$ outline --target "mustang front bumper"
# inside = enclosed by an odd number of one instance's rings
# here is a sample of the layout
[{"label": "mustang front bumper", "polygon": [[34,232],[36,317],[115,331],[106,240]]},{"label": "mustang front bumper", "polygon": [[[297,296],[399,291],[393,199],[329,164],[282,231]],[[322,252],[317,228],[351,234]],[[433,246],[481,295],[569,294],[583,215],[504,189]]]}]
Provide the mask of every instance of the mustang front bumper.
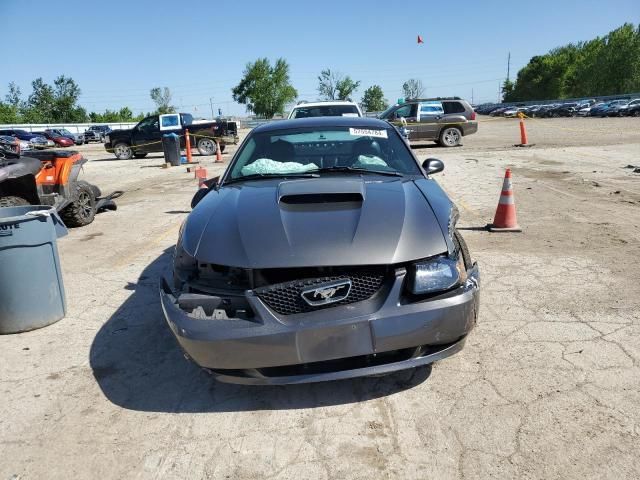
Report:
[{"label": "mustang front bumper", "polygon": [[251,320],[239,319],[195,319],[180,309],[170,287],[172,283],[170,278],[163,279],[160,290],[161,303],[167,322],[185,353],[199,365],[209,370],[218,380],[233,383],[258,384],[278,384],[316,382],[385,373],[428,364],[454,354],[462,348],[466,336],[473,327],[477,318],[479,298],[479,272],[476,264],[468,272],[468,280],[449,295],[412,302],[402,301],[406,269],[398,269],[385,299],[374,306],[370,301],[334,307],[297,315],[279,315],[272,311],[250,290],[244,293],[255,315]]}]

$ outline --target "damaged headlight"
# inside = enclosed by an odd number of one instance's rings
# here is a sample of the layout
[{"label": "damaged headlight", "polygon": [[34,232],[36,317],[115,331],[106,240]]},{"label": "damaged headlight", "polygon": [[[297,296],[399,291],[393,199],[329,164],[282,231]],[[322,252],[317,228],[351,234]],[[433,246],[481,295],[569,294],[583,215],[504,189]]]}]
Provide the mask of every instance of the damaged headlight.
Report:
[{"label": "damaged headlight", "polygon": [[412,265],[409,270],[409,280],[408,287],[410,292],[417,295],[447,290],[465,281],[466,279],[466,271],[461,254],[458,259],[452,259],[446,256],[439,257],[431,260],[418,262]]}]

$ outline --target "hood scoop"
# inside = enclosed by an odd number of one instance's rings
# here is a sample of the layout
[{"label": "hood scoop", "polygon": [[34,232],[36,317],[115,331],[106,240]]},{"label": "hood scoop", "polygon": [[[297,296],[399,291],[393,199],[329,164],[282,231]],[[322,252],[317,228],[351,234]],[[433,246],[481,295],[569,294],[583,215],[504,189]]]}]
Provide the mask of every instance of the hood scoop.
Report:
[{"label": "hood scoop", "polygon": [[355,202],[362,203],[365,198],[365,187],[364,182],[360,179],[335,181],[335,179],[325,178],[317,179],[288,181],[280,183],[278,190],[278,203],[288,205],[320,204],[333,203]]}]

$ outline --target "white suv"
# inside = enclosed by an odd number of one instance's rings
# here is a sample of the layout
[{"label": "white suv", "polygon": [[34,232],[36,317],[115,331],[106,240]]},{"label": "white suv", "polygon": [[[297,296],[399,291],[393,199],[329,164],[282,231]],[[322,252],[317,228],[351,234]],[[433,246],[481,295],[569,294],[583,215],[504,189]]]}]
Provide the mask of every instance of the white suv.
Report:
[{"label": "white suv", "polygon": [[293,108],[288,117],[289,119],[315,117],[326,116],[337,116],[364,117],[360,108],[356,103],[349,101],[333,101],[311,102],[300,102]]}]

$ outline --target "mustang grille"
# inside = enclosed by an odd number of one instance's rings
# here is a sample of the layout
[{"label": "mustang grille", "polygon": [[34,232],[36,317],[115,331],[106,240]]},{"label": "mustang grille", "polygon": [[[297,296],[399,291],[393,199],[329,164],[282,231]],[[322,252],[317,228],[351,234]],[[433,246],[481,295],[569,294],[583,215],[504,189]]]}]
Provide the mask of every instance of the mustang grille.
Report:
[{"label": "mustang grille", "polygon": [[[356,273],[297,280],[258,288],[254,290],[258,297],[277,313],[287,315],[308,312],[330,307],[349,304],[369,299],[381,289],[385,279],[385,272],[380,271],[376,272],[360,272]],[[301,292],[313,286],[344,279],[350,279],[352,283],[348,296],[342,300],[328,304],[316,306],[312,306],[303,300]]]}]

